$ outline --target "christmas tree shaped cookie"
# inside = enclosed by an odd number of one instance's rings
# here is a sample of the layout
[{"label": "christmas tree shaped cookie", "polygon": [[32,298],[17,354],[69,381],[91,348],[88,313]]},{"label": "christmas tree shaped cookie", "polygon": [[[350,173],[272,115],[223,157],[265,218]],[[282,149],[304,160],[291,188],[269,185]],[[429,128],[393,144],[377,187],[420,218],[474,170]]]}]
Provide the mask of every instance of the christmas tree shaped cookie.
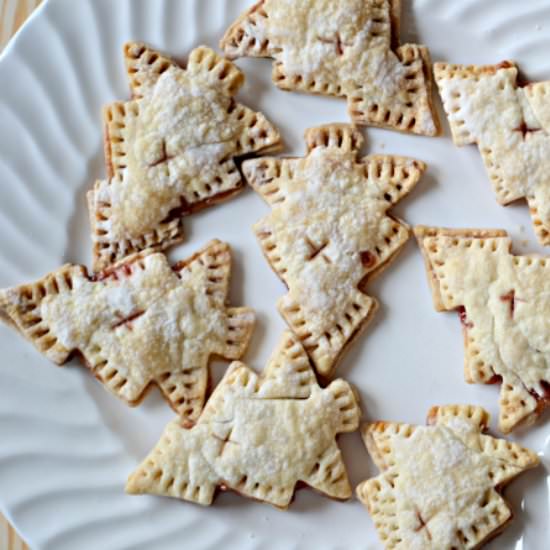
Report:
[{"label": "christmas tree shaped cookie", "polygon": [[363,436],[370,455],[382,474],[360,484],[357,489],[358,498],[367,506],[385,548],[389,550],[415,550],[468,549],[479,548],[484,542],[504,529],[512,518],[512,512],[501,494],[503,487],[521,473],[539,463],[537,454],[515,443],[485,435],[489,417],[482,408],[466,405],[453,405],[432,408],[429,414],[427,427],[390,422],[377,422],[364,427]]},{"label": "christmas tree shaped cookie", "polygon": [[186,419],[195,419],[202,409],[207,386],[209,357],[214,354],[229,359],[241,358],[246,348],[254,326],[254,313],[248,308],[227,308],[226,303],[231,263],[229,245],[215,241],[192,257],[171,267],[162,253],[139,253],[90,278],[83,266],[66,265],[35,283],[0,291],[0,317],[12,324],[48,358],[58,364],[63,364],[75,353],[79,354],[95,376],[113,393],[130,404],[137,404],[151,384],[156,383],[173,408]]},{"label": "christmas tree shaped cookie", "polygon": [[280,141],[279,133],[264,116],[236,102],[234,96],[244,81],[243,75],[236,66],[204,46],[191,51],[186,69],[143,44],[130,42],[124,49],[126,65],[133,97],[131,101],[114,103],[105,108],[105,146],[108,180],[98,181],[88,196],[94,246],[94,269],[99,270],[132,253],[148,248],[161,250],[183,239],[182,217],[199,209],[227,198],[242,188],[242,181],[234,160],[238,156],[278,148]]},{"label": "christmas tree shaped cookie", "polygon": [[523,86],[518,83],[518,69],[514,63],[505,62],[495,66],[467,66],[438,63],[434,66],[435,76],[449,121],[455,144],[462,145],[476,143],[480,151],[499,203],[505,205],[524,198],[528,203],[537,237],[543,245],[550,245],[550,132],[550,81],[534,83]]},{"label": "christmas tree shaped cookie", "polygon": [[427,48],[414,44],[399,45],[400,0],[340,0],[332,2],[324,0],[261,0],[244,13],[227,31],[220,45],[228,57],[252,56],[273,58],[273,82],[282,89],[346,98],[353,123],[387,127],[401,131],[433,136],[439,133],[438,122],[432,107],[432,91],[431,64]]},{"label": "christmas tree shaped cookie", "polygon": [[499,426],[506,434],[520,422],[533,422],[550,403],[550,315],[550,260],[536,256],[516,256],[511,253],[511,241],[504,230],[456,230],[439,228],[417,227],[415,232],[425,260],[435,306],[438,311],[458,310],[462,322],[465,346],[465,378],[467,382],[488,384],[501,382]]},{"label": "christmas tree shaped cookie", "polygon": [[297,482],[302,482],[333,498],[346,499],[352,495],[344,463],[335,439],[338,433],[354,431],[358,426],[360,410],[350,386],[342,380],[336,380],[323,390],[319,387],[304,350],[291,333],[286,332],[263,373],[259,375],[240,362],[232,364],[210,398],[196,424],[190,428],[183,426],[179,418],[169,424],[157,445],[127,481],[127,491],[133,494],[148,493],[183,499],[205,505],[211,504],[217,488],[233,490],[243,495],[284,508],[290,504]]},{"label": "christmas tree shaped cookie", "polygon": [[425,168],[422,162],[402,157],[378,155],[357,159],[363,138],[353,127],[345,125],[330,125],[308,130],[306,134],[308,153],[306,157],[293,159],[267,158],[246,161],[243,165],[244,177],[272,208],[272,212],[255,225],[254,229],[269,263],[288,287],[288,294],[279,301],[278,309],[307,351],[319,373],[328,376],[345,348],[366,324],[376,310],[377,302],[362,291],[368,278],[381,271],[409,237],[408,227],[387,214],[388,210],[415,186]]}]

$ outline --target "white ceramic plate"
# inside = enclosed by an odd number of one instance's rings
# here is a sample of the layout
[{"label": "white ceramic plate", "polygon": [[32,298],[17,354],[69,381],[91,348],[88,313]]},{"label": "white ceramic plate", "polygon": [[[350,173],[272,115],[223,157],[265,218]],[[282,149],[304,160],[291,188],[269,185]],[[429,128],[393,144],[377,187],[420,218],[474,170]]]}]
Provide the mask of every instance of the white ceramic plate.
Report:
[{"label": "white ceramic plate", "polygon": [[[125,496],[124,480],[154,444],[172,413],[155,389],[138,409],[130,409],[107,393],[82,367],[55,368],[8,328],[0,327],[0,507],[34,548],[58,550],[215,548],[262,549],[368,549],[380,547],[370,518],[358,502],[336,503],[307,490],[300,491],[288,513],[229,494],[221,494],[211,509],[162,498]],[[36,279],[66,261],[90,263],[90,242],[84,194],[94,180],[104,175],[100,115],[101,104],[128,97],[120,48],[127,39],[141,39],[177,56],[185,56],[193,46],[204,43],[215,47],[226,26],[253,0],[50,0],[43,5],[9,46],[0,61],[0,287]],[[498,388],[464,384],[462,373],[462,336],[457,316],[434,312],[418,248],[411,241],[392,267],[369,287],[383,305],[372,325],[354,345],[337,371],[360,389],[366,418],[423,423],[430,405],[456,402],[482,404],[496,417]],[[435,60],[488,64],[508,58],[517,60],[530,79],[550,78],[550,4],[545,0],[405,0],[402,39],[428,44]],[[430,168],[415,192],[394,211],[412,224],[506,228],[514,236],[517,252],[537,251],[526,206],[498,207],[476,148],[455,149],[447,135],[437,140],[366,129],[368,151],[409,155],[426,161]],[[259,312],[259,323],[246,361],[261,370],[284,326],[274,307],[284,288],[264,260],[249,227],[268,210],[259,197],[247,190],[235,199],[186,220],[187,242],[170,253],[175,258],[185,257],[215,236],[230,242],[235,251],[232,303],[251,305]],[[281,128],[287,147],[285,154],[303,154],[302,134],[306,128],[326,122],[347,121],[344,101],[282,92],[271,86],[269,60],[242,60],[248,79],[239,99],[264,113]],[[506,492],[517,514],[513,525],[489,547],[493,549],[542,550],[548,549],[550,440],[549,419],[526,431],[519,431],[512,438],[540,453],[543,465],[514,482]],[[353,485],[377,473],[356,432],[341,439]],[[213,368],[219,377],[226,365]]]}]

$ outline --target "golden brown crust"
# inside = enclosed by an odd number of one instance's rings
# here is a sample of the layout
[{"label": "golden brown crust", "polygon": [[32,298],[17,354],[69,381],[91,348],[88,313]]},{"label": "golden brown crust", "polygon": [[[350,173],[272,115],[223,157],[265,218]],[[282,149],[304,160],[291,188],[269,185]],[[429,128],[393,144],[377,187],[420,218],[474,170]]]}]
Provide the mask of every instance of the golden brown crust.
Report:
[{"label": "golden brown crust", "polygon": [[110,179],[114,177],[113,161],[112,154],[112,145],[110,136],[110,132],[108,124],[108,117],[106,112],[110,107],[107,106],[102,108],[103,130],[103,146],[105,162],[106,172],[107,178]]},{"label": "golden brown crust", "polygon": [[400,43],[400,22],[401,18],[402,10],[401,0],[390,0],[390,9],[391,31],[391,47],[395,50],[399,47]]}]

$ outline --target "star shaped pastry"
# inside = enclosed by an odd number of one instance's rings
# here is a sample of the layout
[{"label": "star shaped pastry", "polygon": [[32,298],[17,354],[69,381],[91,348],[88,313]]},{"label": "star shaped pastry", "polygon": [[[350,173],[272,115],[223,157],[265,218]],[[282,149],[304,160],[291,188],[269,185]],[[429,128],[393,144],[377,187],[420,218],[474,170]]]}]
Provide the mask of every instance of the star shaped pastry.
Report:
[{"label": "star shaped pastry", "polygon": [[533,422],[550,403],[550,308],[550,260],[539,256],[516,256],[511,253],[511,241],[504,230],[456,230],[440,228],[416,227],[415,232],[425,260],[435,306],[438,311],[458,310],[462,322],[465,346],[465,378],[467,382],[491,384],[501,381],[499,428],[506,433],[513,429],[519,422]]},{"label": "star shaped pastry", "polygon": [[499,203],[505,205],[523,198],[528,203],[537,237],[543,245],[550,245],[550,137],[550,81],[521,85],[518,81],[518,69],[514,63],[505,62],[495,66],[467,66],[438,63],[434,66],[435,76],[449,121],[455,145],[477,144],[480,151]]},{"label": "star shaped pastry", "polygon": [[399,45],[400,0],[340,0],[332,2],[324,0],[261,0],[244,13],[227,31],[220,45],[228,57],[252,56],[274,58],[272,81],[281,89],[347,98],[349,115],[354,123],[387,127],[398,130],[431,136],[439,134],[439,126],[432,104],[432,82],[430,57],[426,47],[413,44]]},{"label": "star shaped pastry", "polygon": [[79,354],[95,376],[110,391],[130,404],[138,404],[151,384],[156,383],[172,407],[186,419],[195,419],[202,409],[208,381],[208,364],[211,354],[230,359],[237,359],[243,356],[253,329],[254,315],[250,308],[226,308],[231,262],[229,245],[214,240],[205,248],[190,258],[171,267],[162,253],[139,253],[90,278],[83,266],[66,265],[35,283],[0,291],[0,316],[9,322],[27,338],[48,358],[58,364],[64,364],[72,354]]},{"label": "star shaped pastry", "polygon": [[512,518],[512,512],[501,494],[503,487],[524,471],[537,465],[539,461],[535,453],[515,443],[485,435],[490,416],[483,408],[466,405],[450,405],[432,408],[429,414],[427,427],[383,421],[370,424],[363,429],[363,437],[370,455],[382,473],[378,476],[361,483],[357,488],[358,497],[368,509],[385,548],[389,550],[430,550],[479,548],[487,540],[505,528]]},{"label": "star shaped pastry", "polygon": [[288,287],[288,294],[277,303],[279,311],[305,348],[319,373],[328,376],[346,346],[374,314],[378,303],[363,292],[366,281],[384,268],[409,237],[408,227],[387,214],[388,210],[414,187],[426,166],[422,162],[401,157],[376,155],[357,160],[357,155],[363,140],[361,134],[349,125],[330,125],[308,130],[306,134],[308,153],[305,158],[284,159],[266,158],[246,161],[243,165],[244,177],[272,208],[272,212],[253,227],[269,263]]},{"label": "star shaped pastry", "polygon": [[357,430],[360,410],[350,385],[342,380],[333,381],[325,390],[319,387],[304,350],[291,333],[286,332],[262,375],[258,375],[242,363],[233,363],[211,396],[196,424],[191,429],[182,425],[179,418],[168,425],[162,437],[150,454],[130,477],[127,484],[127,492],[134,494],[149,493],[183,499],[205,505],[211,504],[217,488],[233,490],[243,495],[284,508],[290,504],[297,482],[303,482],[332,498],[347,499],[352,494],[342,456],[335,439],[337,434]]},{"label": "star shaped pastry", "polygon": [[244,81],[244,76],[236,66],[204,46],[191,51],[186,69],[141,43],[130,43],[125,46],[124,53],[133,99],[108,105],[104,110],[105,148],[108,179],[96,183],[88,198],[94,245],[94,270],[102,269],[130,254],[148,248],[161,250],[183,239],[183,216],[229,197],[242,188],[242,180],[233,158],[256,152],[277,149],[280,143],[279,133],[263,115],[236,102],[234,96]]}]

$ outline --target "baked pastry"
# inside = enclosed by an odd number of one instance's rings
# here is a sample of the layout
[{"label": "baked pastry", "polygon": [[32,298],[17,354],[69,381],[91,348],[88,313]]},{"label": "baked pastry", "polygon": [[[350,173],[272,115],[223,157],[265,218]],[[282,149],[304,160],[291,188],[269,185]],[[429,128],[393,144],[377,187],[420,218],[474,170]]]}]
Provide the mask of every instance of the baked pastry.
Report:
[{"label": "baked pastry", "polygon": [[428,427],[381,421],[365,426],[362,432],[366,446],[381,474],[360,484],[357,488],[357,496],[367,507],[385,548],[389,550],[442,550],[478,548],[506,527],[512,518],[512,511],[501,495],[503,487],[521,473],[537,465],[540,461],[535,453],[515,443],[485,435],[489,419],[488,413],[482,408],[469,405],[450,405],[432,408],[428,414]]},{"label": "baked pastry", "polygon": [[231,262],[229,245],[214,240],[205,248],[190,258],[170,267],[164,254],[144,252],[134,255],[90,278],[83,266],[66,265],[35,283],[0,291],[0,317],[9,322],[27,338],[48,358],[58,364],[64,364],[72,354],[79,354],[95,376],[108,390],[132,405],[139,403],[149,385],[156,383],[172,407],[186,420],[195,419],[202,409],[207,387],[209,357],[213,354],[229,359],[239,359],[245,351],[254,326],[254,314],[250,308],[226,308]]},{"label": "baked pastry", "polygon": [[455,145],[477,144],[499,203],[505,205],[522,198],[527,201],[533,221],[535,232],[542,245],[550,245],[550,154],[550,81],[522,85],[518,80],[518,69],[514,63],[506,62],[493,66],[469,66],[438,63],[434,65],[435,76],[449,121]]},{"label": "baked pastry", "polygon": [[432,103],[431,61],[426,47],[413,44],[399,45],[400,0],[340,0],[333,2],[322,0],[261,0],[240,16],[223,37],[220,46],[229,58],[249,56],[274,58],[272,81],[281,89],[347,98],[349,115],[354,123],[392,128],[397,130],[430,136],[439,135],[439,125]]},{"label": "baked pastry", "polygon": [[521,422],[533,422],[550,403],[550,345],[548,337],[550,330],[550,260],[536,256],[516,256],[511,253],[511,241],[504,230],[445,229],[419,226],[414,230],[424,257],[436,310],[458,310],[462,324],[465,347],[465,378],[467,382],[489,384],[501,382],[499,427],[507,434]]},{"label": "baked pastry", "polygon": [[128,255],[149,248],[159,251],[183,239],[183,216],[227,198],[242,189],[242,181],[233,157],[279,148],[280,138],[278,131],[263,115],[236,102],[234,96],[244,81],[244,76],[236,66],[204,46],[191,51],[186,69],[143,44],[131,42],[125,45],[124,56],[133,97],[131,101],[114,103],[104,108],[105,148],[108,179],[96,183],[88,198],[92,230],[94,270],[102,269]]},{"label": "baked pastry", "polygon": [[212,504],[216,488],[233,490],[243,495],[284,508],[290,504],[297,482],[302,482],[335,499],[347,499],[352,495],[345,467],[335,438],[338,433],[357,430],[360,410],[351,387],[342,380],[336,380],[323,390],[319,387],[304,350],[292,334],[286,331],[262,375],[258,375],[242,363],[233,363],[211,396],[196,424],[191,428],[184,426],[179,418],[168,424],[162,437],[150,454],[129,478],[126,489],[131,494],[147,493],[178,498],[206,505]]},{"label": "baked pastry", "polygon": [[381,271],[409,237],[408,227],[387,214],[388,210],[415,186],[425,168],[423,162],[401,157],[376,155],[357,160],[357,155],[363,141],[361,134],[351,126],[334,124],[308,130],[305,136],[308,152],[306,157],[293,159],[263,158],[243,162],[244,177],[272,208],[272,212],[253,226],[267,260],[289,289],[288,294],[278,301],[279,311],[305,348],[320,375],[329,375],[344,349],[366,324],[377,308],[377,301],[363,293],[365,284],[371,276]]}]

